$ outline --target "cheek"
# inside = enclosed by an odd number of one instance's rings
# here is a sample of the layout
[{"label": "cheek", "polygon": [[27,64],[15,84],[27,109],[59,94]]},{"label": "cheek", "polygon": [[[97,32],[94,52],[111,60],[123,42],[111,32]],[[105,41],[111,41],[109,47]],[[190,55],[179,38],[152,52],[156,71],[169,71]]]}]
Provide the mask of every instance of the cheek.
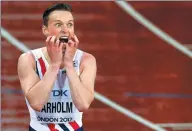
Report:
[{"label": "cheek", "polygon": [[57,35],[59,34],[60,30],[61,29],[55,28],[50,28],[49,30],[49,34],[52,35],[58,36]]},{"label": "cheek", "polygon": [[71,38],[74,34],[74,29],[70,29],[72,30],[69,30],[70,36]]},{"label": "cheek", "polygon": [[74,34],[74,28],[72,28],[71,31],[72,34]]}]

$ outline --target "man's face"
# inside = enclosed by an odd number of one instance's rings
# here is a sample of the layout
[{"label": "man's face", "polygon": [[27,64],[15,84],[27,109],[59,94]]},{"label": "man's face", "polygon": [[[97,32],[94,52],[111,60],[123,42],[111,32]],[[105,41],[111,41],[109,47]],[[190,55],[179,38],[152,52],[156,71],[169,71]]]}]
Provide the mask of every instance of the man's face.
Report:
[{"label": "man's face", "polygon": [[48,27],[47,25],[46,29],[48,33],[48,36],[56,36],[57,40],[58,39],[62,36],[68,36],[70,40],[70,37],[74,35],[74,21],[73,17],[71,13],[67,11],[54,11],[49,15],[48,22]]}]

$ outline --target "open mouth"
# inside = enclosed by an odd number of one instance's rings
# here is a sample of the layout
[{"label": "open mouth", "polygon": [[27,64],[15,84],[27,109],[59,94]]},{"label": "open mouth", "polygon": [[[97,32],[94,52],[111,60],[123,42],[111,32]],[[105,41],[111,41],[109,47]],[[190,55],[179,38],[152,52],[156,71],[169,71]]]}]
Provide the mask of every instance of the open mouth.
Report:
[{"label": "open mouth", "polygon": [[69,36],[62,36],[59,38],[60,42],[67,43],[68,43],[69,38],[67,37]]}]

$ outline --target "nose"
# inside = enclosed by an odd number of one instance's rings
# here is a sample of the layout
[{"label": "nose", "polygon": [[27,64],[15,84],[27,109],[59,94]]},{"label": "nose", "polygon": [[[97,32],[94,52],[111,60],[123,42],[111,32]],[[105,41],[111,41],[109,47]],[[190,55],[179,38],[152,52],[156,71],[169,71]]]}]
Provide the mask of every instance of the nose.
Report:
[{"label": "nose", "polygon": [[63,25],[61,29],[61,32],[64,33],[68,33],[68,27],[65,25]]}]

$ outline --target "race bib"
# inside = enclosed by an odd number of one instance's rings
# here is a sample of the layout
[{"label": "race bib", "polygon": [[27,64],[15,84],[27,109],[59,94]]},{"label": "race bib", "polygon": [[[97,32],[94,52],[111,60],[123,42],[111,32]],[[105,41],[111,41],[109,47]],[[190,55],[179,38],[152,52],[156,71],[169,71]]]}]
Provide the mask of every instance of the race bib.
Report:
[{"label": "race bib", "polygon": [[43,108],[40,112],[37,112],[37,120],[41,123],[66,123],[74,121],[75,107],[71,99],[53,99],[53,98],[49,100],[50,101],[46,103]]}]

